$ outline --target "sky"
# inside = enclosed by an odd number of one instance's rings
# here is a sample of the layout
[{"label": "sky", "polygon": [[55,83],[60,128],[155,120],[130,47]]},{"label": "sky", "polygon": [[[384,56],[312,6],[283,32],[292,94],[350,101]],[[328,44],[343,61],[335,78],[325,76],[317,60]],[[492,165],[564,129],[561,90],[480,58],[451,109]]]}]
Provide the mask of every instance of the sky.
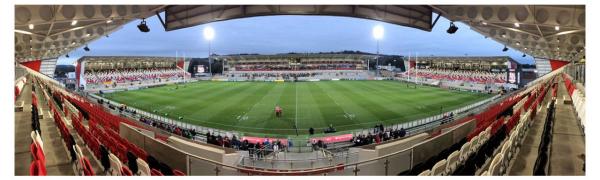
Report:
[{"label": "sky", "polygon": [[215,36],[211,43],[212,52],[221,55],[247,53],[272,54],[294,52],[324,52],[350,50],[377,53],[377,42],[372,35],[372,29],[377,25],[384,26],[384,37],[380,41],[380,53],[390,55],[446,56],[509,56],[522,63],[533,64],[533,57],[521,57],[523,53],[512,49],[507,52],[502,52],[503,45],[472,30],[467,25],[460,23],[455,23],[460,29],[454,34],[445,33],[450,22],[442,16],[431,32],[403,26],[378,21],[348,17],[324,16],[299,16],[281,15],[279,16],[266,16],[236,19],[216,22],[172,31],[165,31],[156,15],[145,20],[151,30],[147,33],[140,32],[137,27],[141,20],[134,20],[108,36],[98,39],[88,45],[91,51],[86,52],[79,48],[69,53],[70,58],[60,57],[57,64],[71,64],[82,56],[180,56],[184,53],[186,57],[208,57],[208,41],[203,38],[203,29],[207,26],[211,26],[215,31]]}]

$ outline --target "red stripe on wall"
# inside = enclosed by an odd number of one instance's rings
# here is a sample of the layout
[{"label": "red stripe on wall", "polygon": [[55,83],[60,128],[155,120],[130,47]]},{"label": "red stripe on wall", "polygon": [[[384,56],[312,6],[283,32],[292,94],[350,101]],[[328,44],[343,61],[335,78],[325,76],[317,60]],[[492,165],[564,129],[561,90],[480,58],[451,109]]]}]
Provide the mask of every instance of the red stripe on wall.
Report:
[{"label": "red stripe on wall", "polygon": [[553,71],[558,69],[568,64],[570,62],[566,61],[554,60],[550,59],[552,60],[549,60],[552,70]]},{"label": "red stripe on wall", "polygon": [[33,60],[35,61],[31,61],[20,63],[23,65],[37,72],[41,71],[40,70],[41,64],[41,60]]}]

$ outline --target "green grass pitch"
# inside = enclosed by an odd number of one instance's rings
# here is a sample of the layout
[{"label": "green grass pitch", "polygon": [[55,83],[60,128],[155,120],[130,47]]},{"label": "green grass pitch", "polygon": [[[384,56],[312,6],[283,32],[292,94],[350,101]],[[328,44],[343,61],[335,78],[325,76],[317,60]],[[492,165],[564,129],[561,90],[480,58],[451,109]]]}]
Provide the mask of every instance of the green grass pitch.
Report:
[{"label": "green grass pitch", "polygon": [[[311,127],[315,128],[316,132],[320,132],[331,124],[339,131],[368,128],[380,123],[387,125],[401,123],[440,114],[441,110],[447,111],[459,108],[487,98],[492,95],[467,92],[462,92],[432,87],[409,85],[395,81],[343,81],[293,82],[278,83],[272,82],[215,82],[203,81],[184,85],[170,85],[139,90],[118,92],[103,95],[109,99],[150,112],[163,115],[168,112],[167,117],[174,119],[183,117],[182,121],[192,124],[226,130],[234,130],[250,135],[274,135],[279,136],[296,135],[296,126],[299,134],[308,134],[307,129]],[[274,114],[274,108],[277,104],[283,108],[283,117],[277,118]]]}]

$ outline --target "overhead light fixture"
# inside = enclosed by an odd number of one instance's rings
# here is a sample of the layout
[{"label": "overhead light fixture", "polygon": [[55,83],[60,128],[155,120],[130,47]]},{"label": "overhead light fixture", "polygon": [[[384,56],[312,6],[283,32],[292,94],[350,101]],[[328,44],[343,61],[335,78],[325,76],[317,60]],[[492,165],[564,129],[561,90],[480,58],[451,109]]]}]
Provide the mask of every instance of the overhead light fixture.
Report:
[{"label": "overhead light fixture", "polygon": [[507,49],[506,44],[502,50],[504,52],[508,51],[508,47]]},{"label": "overhead light fixture", "polygon": [[520,46],[520,42],[516,42],[516,45],[519,46]]},{"label": "overhead light fixture", "polygon": [[27,31],[15,29],[14,32],[24,34],[30,35],[34,33],[32,33]]},{"label": "overhead light fixture", "polygon": [[517,28],[521,27],[520,26],[520,24],[518,23],[514,23],[514,26]]},{"label": "overhead light fixture", "polygon": [[555,26],[554,28],[557,32],[558,30],[559,32],[560,28],[559,26]]},{"label": "overhead light fixture", "polygon": [[142,19],[142,20],[138,26],[137,25],[138,29],[142,32],[145,32],[146,33],[150,31],[149,27],[146,24],[146,23],[145,19]]},{"label": "overhead light fixture", "polygon": [[529,48],[526,47],[523,49],[527,50]]},{"label": "overhead light fixture", "polygon": [[90,48],[86,45],[83,49],[86,51],[90,51]]},{"label": "overhead light fixture", "polygon": [[506,38],[506,34],[504,34],[500,35],[504,38]]},{"label": "overhead light fixture", "polygon": [[75,26],[78,22],[77,20],[73,20],[71,23],[71,26]]},{"label": "overhead light fixture", "polygon": [[383,38],[384,34],[384,30],[383,26],[379,25],[378,25],[374,27],[373,27],[372,31],[372,35],[375,39],[379,40]]},{"label": "overhead light fixture", "polygon": [[34,28],[34,24],[29,24],[28,26],[30,30],[33,30]]},{"label": "overhead light fixture", "polygon": [[482,22],[483,25],[487,25],[487,22],[483,21]]},{"label": "overhead light fixture", "polygon": [[105,22],[108,24],[109,24],[113,22],[113,21],[114,20],[110,19]]},{"label": "overhead light fixture", "polygon": [[215,36],[215,32],[213,28],[209,26],[208,26],[203,29],[203,34],[204,38],[208,41],[212,41],[213,40]]},{"label": "overhead light fixture", "polygon": [[77,43],[74,41],[73,40],[72,45],[75,45]]},{"label": "overhead light fixture", "polygon": [[86,34],[87,38],[88,37],[92,35],[89,33]]},{"label": "overhead light fixture", "polygon": [[447,31],[448,34],[454,34],[459,28],[452,22],[450,22],[450,25]]}]

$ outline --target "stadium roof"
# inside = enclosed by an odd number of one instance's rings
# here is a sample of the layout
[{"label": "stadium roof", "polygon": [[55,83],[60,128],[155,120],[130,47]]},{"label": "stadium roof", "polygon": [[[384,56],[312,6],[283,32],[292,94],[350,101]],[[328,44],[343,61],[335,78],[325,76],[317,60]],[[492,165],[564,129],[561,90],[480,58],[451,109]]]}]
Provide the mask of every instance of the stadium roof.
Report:
[{"label": "stadium roof", "polygon": [[210,57],[214,59],[237,60],[245,60],[266,59],[276,59],[299,58],[336,58],[359,59],[363,60],[370,59],[375,59],[378,55],[358,54],[338,54],[312,53],[300,53],[296,54],[286,54],[264,55],[231,55],[213,56]]},{"label": "stadium roof", "polygon": [[[145,18],[165,11],[165,18],[163,23],[165,30],[169,31],[217,21],[248,17],[275,15],[322,15],[355,17],[375,20],[431,31],[440,15],[452,21],[463,22],[484,36],[535,57],[564,60],[574,60],[583,59],[585,52],[585,5],[559,5],[404,5],[171,5],[167,6],[163,5],[16,5],[15,10],[15,59],[20,62],[31,60],[56,58],[114,31],[131,20]],[[439,13],[435,18],[433,12]]]},{"label": "stadium roof", "polygon": [[585,54],[585,5],[469,5],[433,5],[434,12],[439,13],[450,20],[464,23],[483,35],[507,46],[535,57],[562,60],[577,60],[582,59]]},{"label": "stadium roof", "polygon": [[159,5],[15,5],[15,59],[20,62],[32,60],[45,59],[52,59],[67,53],[74,49],[81,47],[101,37],[106,36],[132,20],[146,18],[156,14],[156,12],[162,11],[165,6]]},{"label": "stadium roof", "polygon": [[415,28],[427,31],[431,31],[432,27],[432,11],[431,7],[422,5],[177,5],[175,6],[169,6],[165,8],[165,27],[167,31],[175,30],[202,24],[218,21],[248,17],[278,15],[318,15],[343,16],[361,18],[381,21]]}]

